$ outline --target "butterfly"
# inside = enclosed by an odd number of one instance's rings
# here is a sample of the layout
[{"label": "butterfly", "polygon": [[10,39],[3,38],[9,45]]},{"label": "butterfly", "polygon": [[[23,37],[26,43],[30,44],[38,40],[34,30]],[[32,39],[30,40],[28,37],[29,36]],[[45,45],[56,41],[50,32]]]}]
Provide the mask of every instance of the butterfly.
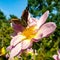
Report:
[{"label": "butterfly", "polygon": [[16,24],[20,24],[25,27],[27,26],[28,16],[28,9],[26,8],[23,12],[21,18],[19,19],[11,19],[10,22],[14,22]]}]

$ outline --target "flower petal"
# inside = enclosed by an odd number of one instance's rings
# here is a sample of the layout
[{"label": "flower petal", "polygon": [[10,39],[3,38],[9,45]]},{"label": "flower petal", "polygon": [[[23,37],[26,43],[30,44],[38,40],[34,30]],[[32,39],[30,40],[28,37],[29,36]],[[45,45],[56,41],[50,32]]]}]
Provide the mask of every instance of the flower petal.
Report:
[{"label": "flower petal", "polygon": [[5,49],[8,51],[9,51],[14,47],[10,46],[9,46]]},{"label": "flower petal", "polygon": [[30,17],[30,13],[29,12],[28,21],[28,26],[32,26],[37,24],[37,19],[35,18]]},{"label": "flower petal", "polygon": [[7,58],[9,58],[9,54],[8,53],[4,56]]},{"label": "flower petal", "polygon": [[21,44],[20,42],[19,44],[18,44],[11,50],[10,54],[10,58],[12,58],[17,55],[21,52],[21,47],[22,49]]},{"label": "flower petal", "polygon": [[28,22],[30,18],[31,17],[29,11],[28,13]]},{"label": "flower petal", "polygon": [[54,31],[56,28],[56,24],[52,22],[48,22],[50,23],[47,23],[42,26],[41,25],[40,31],[39,29],[35,37],[36,39],[40,39],[44,37],[45,37],[53,32],[54,32]]},{"label": "flower petal", "polygon": [[60,54],[60,50],[57,51],[58,55]]},{"label": "flower petal", "polygon": [[22,51],[20,50],[24,50],[32,46],[32,44],[31,40],[27,39],[25,40],[24,40],[19,43],[11,50],[10,57],[11,58],[17,55]]},{"label": "flower petal", "polygon": [[25,40],[21,42],[22,44],[22,50],[26,49],[32,46],[32,41],[28,39]]},{"label": "flower petal", "polygon": [[28,48],[26,51],[27,56],[29,54],[33,55],[34,54],[34,50],[32,48]]},{"label": "flower petal", "polygon": [[37,28],[38,28],[43,24],[44,24],[48,16],[49,12],[50,11],[46,11],[40,18],[37,23]]},{"label": "flower petal", "polygon": [[60,50],[57,51],[58,55],[59,60],[60,58]]},{"label": "flower petal", "polygon": [[13,28],[16,33],[21,32],[25,29],[24,28],[21,24],[16,24],[13,22],[11,23]]},{"label": "flower petal", "polygon": [[31,21],[28,23],[28,26],[33,26],[37,24],[37,19],[33,18],[30,18]]},{"label": "flower petal", "polygon": [[56,60],[58,60],[58,56],[57,55],[53,55],[53,58]]},{"label": "flower petal", "polygon": [[20,42],[27,37],[24,36],[22,35],[18,35],[14,37],[11,41],[10,45],[14,46]]}]

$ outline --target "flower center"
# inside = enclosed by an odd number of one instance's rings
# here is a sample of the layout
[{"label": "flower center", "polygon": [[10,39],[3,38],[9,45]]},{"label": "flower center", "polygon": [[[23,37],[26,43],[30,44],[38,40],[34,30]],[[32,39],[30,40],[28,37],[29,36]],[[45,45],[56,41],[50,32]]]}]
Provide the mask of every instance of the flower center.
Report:
[{"label": "flower center", "polygon": [[36,33],[34,28],[36,27],[34,26],[27,28],[21,33],[28,38],[33,38]]}]

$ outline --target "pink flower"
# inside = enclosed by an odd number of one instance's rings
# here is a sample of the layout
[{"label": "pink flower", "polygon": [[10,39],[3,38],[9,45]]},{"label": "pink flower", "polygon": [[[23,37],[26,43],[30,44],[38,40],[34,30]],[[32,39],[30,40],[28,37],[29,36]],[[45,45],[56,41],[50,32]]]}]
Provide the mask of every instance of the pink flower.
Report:
[{"label": "pink flower", "polygon": [[[31,47],[34,41],[35,42],[39,42],[41,38],[46,37],[46,36],[51,34],[53,31],[54,33],[54,31],[56,28],[56,24],[52,22],[45,23],[46,20],[48,16],[49,12],[50,11],[46,11],[41,17],[39,20],[35,18],[30,17],[30,13],[29,12],[28,19],[28,23],[27,21],[28,24],[26,28],[25,29],[22,25],[18,24],[14,24],[16,23],[12,22],[12,25],[15,32],[17,32],[17,35],[13,37],[10,43],[10,49],[9,47],[10,51],[10,58],[11,58],[19,54],[20,54],[21,51],[23,50],[23,51]],[[12,46],[12,50],[11,48]]]},{"label": "pink flower", "polygon": [[7,55],[4,57],[9,58],[9,54],[5,54]]},{"label": "pink flower", "polygon": [[27,49],[26,52],[27,56],[29,54],[33,55],[34,54],[34,50],[31,48]]},{"label": "pink flower", "polygon": [[57,53],[57,55],[53,55],[54,60],[60,60],[60,50],[58,50]]},{"label": "pink flower", "polygon": [[37,55],[37,51],[31,48],[27,49],[26,52],[27,55],[30,54],[33,56],[33,55]]}]

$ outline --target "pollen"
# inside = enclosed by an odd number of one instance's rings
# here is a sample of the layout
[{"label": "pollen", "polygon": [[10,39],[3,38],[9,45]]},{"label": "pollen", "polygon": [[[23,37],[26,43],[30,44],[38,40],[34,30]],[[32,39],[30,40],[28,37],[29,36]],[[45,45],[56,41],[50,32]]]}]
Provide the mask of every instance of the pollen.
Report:
[{"label": "pollen", "polygon": [[32,26],[32,27],[27,28],[21,33],[28,38],[30,38],[34,37],[34,36],[36,33],[34,28],[36,27]]}]

